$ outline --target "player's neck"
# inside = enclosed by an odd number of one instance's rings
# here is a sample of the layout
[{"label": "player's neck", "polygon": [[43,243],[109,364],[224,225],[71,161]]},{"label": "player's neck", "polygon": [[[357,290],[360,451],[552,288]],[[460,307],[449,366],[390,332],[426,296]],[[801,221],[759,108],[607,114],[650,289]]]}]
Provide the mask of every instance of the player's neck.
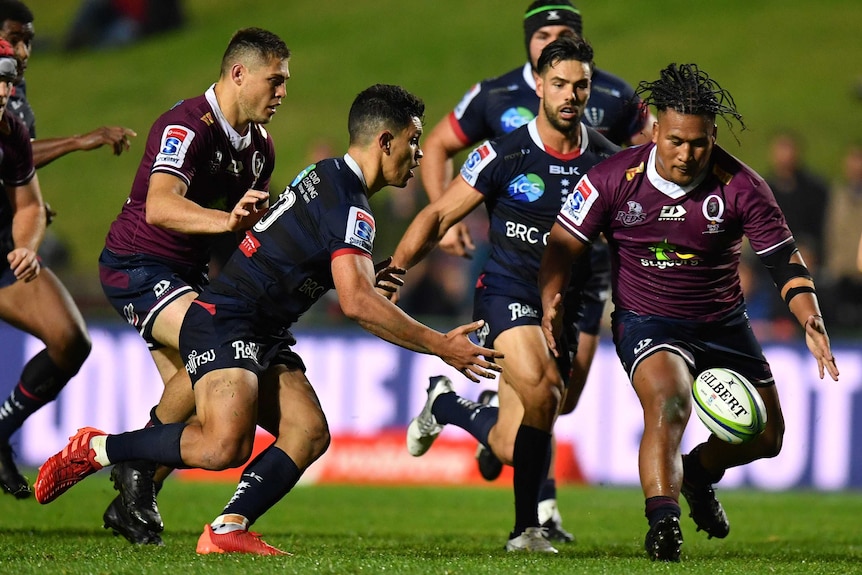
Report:
[{"label": "player's neck", "polygon": [[536,126],[539,136],[546,148],[550,148],[562,155],[568,155],[580,149],[582,131],[580,126],[580,122],[569,132],[562,132],[552,125],[545,116],[540,114],[537,119]]}]

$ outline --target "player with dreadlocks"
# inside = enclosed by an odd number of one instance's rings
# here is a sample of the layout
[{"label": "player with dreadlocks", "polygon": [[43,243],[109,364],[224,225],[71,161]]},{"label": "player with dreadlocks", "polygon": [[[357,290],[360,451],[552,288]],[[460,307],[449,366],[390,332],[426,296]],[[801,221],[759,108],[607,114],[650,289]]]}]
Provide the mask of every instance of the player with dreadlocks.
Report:
[{"label": "player with dreadlocks", "polygon": [[[539,274],[543,308],[543,326],[548,344],[556,354],[555,327],[562,315],[560,294],[565,292],[572,264],[603,231],[612,255],[613,332],[617,353],[642,406],[644,425],[639,457],[639,469],[649,527],[644,545],[651,560],[679,561],[682,542],[680,492],[687,499],[695,525],[712,537],[727,537],[730,523],[712,488],[729,468],[780,453],[784,424],[775,380],[749,324],[738,272],[743,235],[767,267],[780,293],[804,331],[807,344],[818,365],[820,379],[827,372],[836,382],[839,376],[811,277],[770,188],[757,173],[716,144],[716,116],[744,125],[731,95],[694,64],[670,64],[655,82],[640,83],[638,93],[658,111],[650,144],[624,150],[587,171],[565,203],[551,231]],[[768,422],[764,432],[746,444],[730,445],[713,436],[684,456],[680,452],[681,439],[691,412],[691,386],[696,373],[717,365],[742,373],[756,386],[766,406]]]}]

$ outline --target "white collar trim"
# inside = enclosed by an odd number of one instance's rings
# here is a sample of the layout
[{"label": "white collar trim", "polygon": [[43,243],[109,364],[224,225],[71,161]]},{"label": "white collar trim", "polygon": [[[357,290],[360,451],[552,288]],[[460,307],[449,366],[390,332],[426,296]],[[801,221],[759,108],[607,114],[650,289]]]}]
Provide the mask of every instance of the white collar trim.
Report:
[{"label": "white collar trim", "polygon": [[343,157],[346,164],[357,176],[360,180],[367,195],[368,191],[368,187],[363,173],[359,165],[350,155],[346,153]]},{"label": "white collar trim", "polygon": [[682,187],[675,183],[662,178],[657,171],[656,166],[656,147],[654,146],[650,153],[647,163],[647,176],[652,185],[664,194],[673,199],[677,199],[681,198],[701,184],[708,174],[708,170],[704,170],[689,186]]},{"label": "white collar trim", "polygon": [[205,97],[213,110],[217,121],[229,139],[231,144],[237,151],[241,151],[248,147],[251,143],[251,136],[252,124],[244,136],[241,135],[229,124],[219,106],[214,89],[215,83],[205,92]]}]

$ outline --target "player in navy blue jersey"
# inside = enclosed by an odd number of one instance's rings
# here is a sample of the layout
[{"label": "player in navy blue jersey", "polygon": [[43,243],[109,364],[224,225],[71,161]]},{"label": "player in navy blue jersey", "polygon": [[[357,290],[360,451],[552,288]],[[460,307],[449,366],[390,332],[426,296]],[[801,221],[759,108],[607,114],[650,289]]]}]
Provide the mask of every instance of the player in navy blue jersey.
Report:
[{"label": "player in navy blue jersey", "polygon": [[[742,121],[731,95],[694,64],[670,64],[655,82],[642,82],[638,91],[657,109],[658,119],[653,129],[652,144],[626,150],[590,170],[576,185],[552,228],[539,275],[545,335],[551,349],[558,349],[555,337],[572,264],[602,232],[608,240],[612,255],[613,333],[618,354],[644,410],[644,430],[640,447],[639,467],[649,528],[644,548],[652,560],[679,561],[683,539],[680,524],[679,493],[686,497],[694,523],[711,537],[727,537],[730,525],[712,487],[728,468],[779,454],[785,429],[777,389],[768,364],[749,324],[738,273],[743,235],[765,264],[787,305],[804,330],[805,339],[823,378],[826,371],[835,381],[839,376],[811,277],[770,188],[758,174],[716,144],[716,116]],[[682,457],[679,445],[691,411],[691,387],[695,374],[709,367],[728,367],[746,376],[756,386],[767,409],[767,428],[752,441],[734,446],[713,436]]]},{"label": "player in navy blue jersey", "polygon": [[[441,196],[451,178],[451,158],[461,151],[482,141],[509,133],[534,118],[539,106],[533,71],[542,49],[549,43],[561,36],[579,37],[583,35],[581,12],[567,0],[536,0],[525,11],[523,23],[527,62],[503,75],[482,81],[471,88],[452,112],[432,129],[426,143],[422,174],[423,184],[431,201]],[[647,108],[642,105],[629,84],[604,70],[594,68],[590,99],[584,111],[582,120],[614,143],[622,146],[643,143],[650,139],[643,133],[651,124]],[[593,274],[585,287],[583,317],[580,323],[580,340],[570,380],[561,409],[563,414],[572,412],[576,406],[598,347],[604,309],[609,293],[609,265],[606,247],[597,242],[592,252]],[[562,528],[562,520],[557,505],[553,465],[549,477],[543,486],[539,512],[542,523],[554,541],[573,542],[574,536]],[[476,249],[466,225],[461,222],[452,227],[441,240],[440,248],[453,255],[470,257]],[[480,472],[488,480],[497,479],[502,469],[502,463],[480,445],[477,454]],[[486,390],[479,395],[481,401],[494,401],[493,392]]]},{"label": "player in navy blue jersey", "polygon": [[28,64],[33,39],[35,35],[33,12],[23,3],[17,0],[0,0],[0,37],[6,40],[12,45],[19,62],[19,71],[15,83],[15,89],[7,104],[9,111],[21,119],[27,126],[32,143],[34,163],[37,169],[73,151],[90,151],[108,145],[116,156],[128,150],[130,146],[130,139],[136,135],[134,130],[120,126],[102,126],[84,134],[68,136],[36,139],[36,118],[27,98],[24,74]]},{"label": "player in navy blue jersey", "polygon": [[[128,196],[116,220],[111,225],[99,260],[100,282],[110,303],[140,334],[146,342],[166,388],[157,406],[151,411],[150,424],[183,422],[194,412],[194,397],[179,352],[179,329],[186,310],[207,282],[207,268],[213,243],[225,233],[242,233],[262,217],[269,200],[269,184],[275,161],[273,142],[264,125],[271,121],[286,94],[290,51],[281,38],[268,31],[249,27],[234,33],[223,55],[219,79],[204,94],[178,102],[155,121],[148,134],[144,152]],[[129,462],[112,468],[113,483],[120,493],[104,513],[105,525],[134,543],[160,544],[163,526],[155,495],[169,469],[156,470],[150,462]]]},{"label": "player in navy blue jersey", "polygon": [[46,212],[34,166],[27,127],[6,108],[17,72],[17,64],[12,45],[0,38],[0,181],[4,187],[0,199],[0,258],[8,264],[0,272],[0,319],[42,341],[46,347],[28,361],[10,395],[0,406],[0,486],[4,492],[21,499],[31,496],[30,486],[15,464],[9,440],[30,415],[55,398],[66,384],[79,370],[89,353],[91,344],[83,318],[66,289],[50,270],[41,266],[37,250],[44,236],[46,225]]},{"label": "player in navy blue jersey", "polygon": [[259,222],[246,235],[224,269],[191,305],[183,322],[179,345],[193,384],[198,418],[192,423],[173,423],[110,436],[89,427],[78,431],[68,447],[44,464],[35,485],[36,499],[45,504],[100,467],[135,458],[214,470],[242,465],[251,455],[256,423],[274,435],[276,440],[247,465],[235,493],[219,516],[205,527],[196,547],[199,554],[237,552],[267,555],[285,554],[248,531],[249,526],[290,491],[307,467],[325,452],[330,440],[326,419],[300,357],[289,348],[294,342],[289,326],[334,286],[343,312],[373,334],[413,351],[436,355],[474,381],[481,377],[494,377],[500,352],[473,344],[466,335],[483,326],[481,321],[459,327],[444,335],[414,320],[377,291],[375,270],[371,260],[376,224],[367,200],[384,186],[405,187],[422,155],[419,143],[425,104],[398,86],[375,85],[356,96],[347,120],[350,142],[347,154],[312,164],[298,175]]},{"label": "player in navy blue jersey", "polygon": [[[536,280],[546,237],[563,201],[579,177],[594,165],[620,149],[580,121],[590,94],[593,52],[588,42],[565,36],[546,46],[537,63],[537,89],[540,99],[538,117],[508,135],[483,143],[470,154],[460,173],[443,195],[420,212],[406,231],[393,256],[393,265],[409,269],[431,250],[448,229],[484,202],[490,218],[490,254],[478,281],[474,301],[474,319],[486,320],[478,336],[481,344],[494,347],[506,354],[498,387],[499,408],[457,397],[447,377],[431,377],[427,401],[421,414],[410,423],[407,434],[408,451],[416,457],[425,453],[447,423],[464,428],[501,460],[514,466],[515,523],[506,546],[509,551],[556,552],[540,525],[537,514],[539,492],[550,463],[551,434],[571,365],[566,353],[557,365],[545,344],[540,325],[540,301]],[[577,325],[582,285],[573,285],[567,296],[573,312],[568,324],[573,352],[577,343]],[[578,276],[586,279],[590,268],[588,260]]]}]

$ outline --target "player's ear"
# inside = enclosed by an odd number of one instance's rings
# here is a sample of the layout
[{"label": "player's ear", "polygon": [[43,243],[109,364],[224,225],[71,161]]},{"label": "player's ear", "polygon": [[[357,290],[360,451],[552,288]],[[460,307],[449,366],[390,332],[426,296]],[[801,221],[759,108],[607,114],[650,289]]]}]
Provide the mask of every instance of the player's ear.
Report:
[{"label": "player's ear", "polygon": [[231,80],[238,85],[242,83],[246,70],[244,66],[240,63],[236,63],[231,67],[230,74]]},{"label": "player's ear", "polygon": [[378,141],[380,148],[385,152],[383,153],[389,154],[391,150],[391,143],[394,138],[393,134],[387,130],[388,131],[381,132],[378,137]]}]

